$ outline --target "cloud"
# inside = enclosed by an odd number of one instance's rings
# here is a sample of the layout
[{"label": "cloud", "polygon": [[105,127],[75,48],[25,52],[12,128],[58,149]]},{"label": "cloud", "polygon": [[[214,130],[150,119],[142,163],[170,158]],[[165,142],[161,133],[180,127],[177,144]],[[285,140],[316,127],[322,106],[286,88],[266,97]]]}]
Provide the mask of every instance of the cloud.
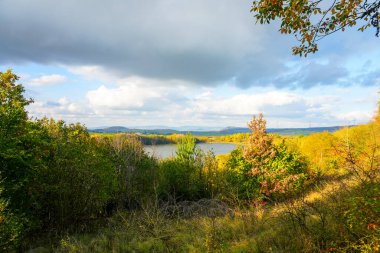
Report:
[{"label": "cloud", "polygon": [[286,87],[295,88],[299,87],[306,88],[310,88],[316,86],[321,86],[343,84],[344,78],[348,76],[349,72],[343,65],[330,61],[326,63],[320,63],[316,61],[312,61],[306,64],[298,65],[291,65],[285,73],[277,77],[272,82],[278,87]]},{"label": "cloud", "polygon": [[[126,78],[115,80],[116,87],[111,88],[103,85],[96,89],[87,92],[86,96],[89,106],[99,113],[105,113],[113,110],[122,111],[138,111],[142,112],[147,111],[157,111],[167,107],[176,105],[181,106],[187,99],[185,95],[189,89],[190,84],[175,80],[162,81],[140,77],[133,76]],[[102,76],[102,82],[110,79],[108,76],[101,72],[98,74]],[[177,87],[173,90],[173,83],[175,83]]]},{"label": "cloud", "polygon": [[68,120],[71,122],[78,122],[85,118],[89,117],[93,114],[89,108],[83,104],[78,103],[72,101],[65,97],[63,97],[55,101],[36,101],[27,107],[32,117],[42,118],[43,117],[52,117],[55,119],[63,119]]},{"label": "cloud", "polygon": [[[89,66],[101,66],[120,77],[139,76],[163,80],[171,79],[182,80],[201,85],[215,85],[228,80],[235,80],[237,86],[246,87],[256,84],[255,79],[263,79],[284,68],[283,60],[289,57],[290,45],[287,39],[268,27],[254,25],[254,21],[250,12],[250,2],[237,2],[232,0],[190,1],[181,0],[177,1],[161,1],[113,0],[106,4],[102,1],[76,1],[72,0],[62,1],[58,5],[48,0],[38,0],[31,2],[27,0],[2,0],[0,4],[0,32],[2,36],[0,43],[0,63],[13,63],[34,62],[42,64],[50,64],[57,63],[72,66],[84,65]],[[276,43],[272,40],[274,35]]]},{"label": "cloud", "polygon": [[380,69],[375,69],[377,70],[365,70],[361,73],[357,75],[352,78],[352,82],[359,84],[363,86],[380,86]]},{"label": "cloud", "polygon": [[[380,51],[372,31],[368,35],[354,31],[346,33],[337,33],[321,41],[321,51],[305,59],[291,56],[291,47],[299,43],[291,36],[283,36],[278,32],[279,22],[272,25],[256,25],[250,9],[251,1],[219,0],[167,0],[151,1],[129,0],[111,0],[106,2],[98,0],[67,1],[34,0],[0,0],[0,66],[20,67],[29,82],[28,92],[39,100],[30,108],[33,113],[87,122],[93,125],[126,124],[160,124],[241,125],[248,121],[251,115],[262,111],[272,120],[276,119],[294,126],[309,121],[327,125],[342,122],[348,117],[366,118],[358,113],[373,107],[368,101],[378,101],[364,93],[380,85],[379,64]],[[49,87],[45,89],[33,87],[63,83],[68,78],[71,85]],[[354,94],[338,92],[337,87],[353,89]],[[36,77],[36,73],[60,73],[66,76],[50,75]],[[52,101],[58,97],[66,97],[59,101]],[[355,99],[361,99],[364,103],[355,103]]]},{"label": "cloud", "polygon": [[374,116],[370,114],[370,113],[362,111],[350,111],[352,112],[342,113],[336,114],[335,117],[339,120],[347,122],[345,123],[353,124],[357,122],[368,122]]},{"label": "cloud", "polygon": [[129,86],[125,86],[112,89],[102,86],[95,90],[87,92],[87,98],[89,102],[90,106],[100,109],[117,109],[130,110],[142,108],[145,104],[146,100],[151,99],[156,99],[161,97],[160,93],[156,91],[144,89],[135,85],[131,85]]},{"label": "cloud", "polygon": [[[376,104],[375,98],[362,102],[360,107],[347,98],[348,94],[344,94],[345,99],[337,95],[316,95],[314,90],[300,91],[260,91],[260,89],[233,89],[229,88],[229,92],[222,94],[218,88],[200,88],[185,84],[175,88],[165,82],[135,76],[130,78],[120,79],[114,83],[100,86],[87,92],[85,101],[73,101],[65,97],[55,101],[51,100],[45,101],[40,100],[29,106],[29,110],[33,116],[40,117],[47,116],[74,122],[80,121],[92,127],[108,125],[140,126],[157,125],[179,126],[183,125],[214,126],[222,127],[229,126],[245,126],[247,121],[254,115],[263,112],[268,122],[268,127],[298,127],[343,125],[348,123],[364,123],[370,119],[371,114],[366,112],[367,104]],[[103,76],[104,80],[108,80],[108,76]]]},{"label": "cloud", "polygon": [[294,104],[300,101],[300,97],[290,93],[286,92],[278,92],[274,91],[265,93],[250,95],[245,94],[241,94],[227,98],[217,98],[213,96],[209,93],[202,96],[194,100],[191,104],[194,111],[199,112],[212,114],[227,115],[250,115],[257,114],[264,111],[270,107],[274,107],[278,108]]},{"label": "cloud", "polygon": [[44,75],[37,78],[31,79],[28,83],[28,85],[33,86],[43,86],[54,85],[65,82],[67,79],[66,77],[58,74],[53,74],[51,75]]},{"label": "cloud", "polygon": [[[375,41],[371,45],[366,38],[354,31],[336,34],[327,39],[330,43],[321,42],[322,51],[307,59],[291,57],[291,47],[298,43],[292,36],[283,36],[278,31],[279,23],[275,21],[273,25],[255,25],[250,1],[218,0],[173,1],[169,0],[151,1],[127,0],[112,0],[106,3],[100,0],[86,1],[65,0],[58,4],[49,0],[1,0],[0,5],[0,33],[3,37],[0,41],[0,64],[19,64],[32,62],[46,65],[61,64],[70,67],[74,66],[73,71],[91,73],[97,77],[97,67],[118,78],[137,76],[159,80],[181,80],[193,85],[214,87],[226,83],[243,88],[255,86],[266,86],[298,88],[309,88],[314,86],[337,84],[347,85],[352,83],[342,81],[349,71],[344,65],[350,57],[346,54],[364,55],[372,47],[371,54],[378,52]],[[352,45],[350,38],[359,35],[368,47],[361,46],[360,41]],[[295,62],[289,69],[289,62]]]}]

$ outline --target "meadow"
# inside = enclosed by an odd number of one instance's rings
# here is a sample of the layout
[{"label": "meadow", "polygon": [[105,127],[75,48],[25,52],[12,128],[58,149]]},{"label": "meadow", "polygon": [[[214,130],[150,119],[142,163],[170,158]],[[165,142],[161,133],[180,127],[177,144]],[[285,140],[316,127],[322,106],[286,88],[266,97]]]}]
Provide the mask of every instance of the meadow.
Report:
[{"label": "meadow", "polygon": [[[333,133],[325,132],[302,136],[283,136],[267,133],[265,118],[261,114],[247,120],[251,133],[217,137],[195,137],[189,134],[165,137],[155,136],[151,138],[128,134],[91,135],[82,124],[69,124],[51,119],[30,119],[25,107],[33,101],[24,98],[24,86],[17,84],[17,76],[9,71],[1,73],[0,115],[0,251],[7,252],[292,252],[380,252],[380,118],[379,113],[367,124],[342,129]],[[154,158],[144,151],[144,144],[160,142],[178,143],[178,151],[174,157],[163,159]],[[211,152],[202,152],[195,144],[200,141],[232,142],[244,144],[228,154],[217,156]]]}]

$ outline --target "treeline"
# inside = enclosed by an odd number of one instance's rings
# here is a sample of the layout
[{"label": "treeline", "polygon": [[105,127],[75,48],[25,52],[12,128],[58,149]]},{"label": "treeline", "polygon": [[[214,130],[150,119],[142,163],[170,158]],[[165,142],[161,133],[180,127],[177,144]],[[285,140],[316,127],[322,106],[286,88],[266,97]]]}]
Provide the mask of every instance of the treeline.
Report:
[{"label": "treeline", "polygon": [[[139,134],[127,133],[105,134],[99,134],[98,133],[90,135],[96,138],[102,137],[119,138],[124,138],[122,137],[131,138],[135,138],[140,141],[143,145],[155,145],[172,144],[176,144],[186,135],[184,134],[173,134],[169,135],[147,134]],[[205,142],[207,138],[201,137],[194,137],[196,143],[200,143]]]},{"label": "treeline", "polygon": [[243,143],[247,142],[248,138],[250,135],[249,133],[236,133],[234,134],[218,136],[197,136],[196,138],[203,142],[226,143],[245,144]]},{"label": "treeline", "polygon": [[[373,251],[379,246],[380,206],[380,170],[380,122],[379,118],[366,125],[341,130],[333,134],[327,132],[304,137],[284,138],[267,134],[265,121],[262,115],[253,118],[248,124],[252,132],[249,136],[237,135],[235,140],[247,139],[244,146],[238,148],[228,155],[218,158],[211,152],[205,153],[196,147],[196,139],[190,135],[173,136],[173,142],[178,143],[177,156],[159,161],[144,152],[141,136],[124,134],[108,135],[90,135],[84,126],[46,119],[30,120],[25,107],[33,101],[24,98],[22,85],[16,84],[18,78],[10,70],[0,74],[0,249],[5,252],[24,251],[51,237],[50,249],[65,252],[154,251],[230,251],[233,247],[238,252],[279,252],[358,251],[362,250]],[[107,232],[101,233],[90,240],[72,237],[57,245],[55,241],[67,234],[93,232],[94,224],[103,224]],[[211,221],[205,228],[201,222]]]},{"label": "treeline", "polygon": [[[172,144],[176,144],[187,134],[172,134],[168,135],[152,134],[146,134],[124,133],[94,133],[90,132],[91,136],[96,138],[101,137],[108,137],[113,138],[119,136],[124,136],[130,138],[135,138],[139,140],[143,145],[157,145]],[[243,144],[247,142],[250,135],[249,133],[237,133],[235,134],[219,136],[193,136],[196,143],[230,143]],[[275,136],[279,136],[280,135],[272,134]]]}]

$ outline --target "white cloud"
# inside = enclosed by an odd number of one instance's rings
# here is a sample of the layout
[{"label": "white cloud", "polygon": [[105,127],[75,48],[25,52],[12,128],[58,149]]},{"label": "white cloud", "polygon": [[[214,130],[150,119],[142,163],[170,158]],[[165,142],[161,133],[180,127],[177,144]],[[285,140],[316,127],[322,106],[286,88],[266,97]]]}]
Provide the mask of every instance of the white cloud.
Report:
[{"label": "white cloud", "polygon": [[[135,76],[130,76],[132,77],[115,79],[114,82],[118,87],[112,87],[105,85],[103,85],[96,89],[87,92],[86,97],[89,104],[97,113],[105,113],[113,110],[118,111],[140,111],[143,115],[145,111],[161,111],[170,106],[178,108],[183,106],[183,102],[188,99],[184,96],[192,89],[187,82],[176,80],[169,80],[163,81]],[[101,81],[105,82],[110,79],[101,72],[102,77]]]},{"label": "white cloud", "polygon": [[66,69],[70,72],[76,75],[78,75],[88,80],[99,80],[103,82],[115,82],[117,79],[117,74],[109,71],[106,71],[103,67],[95,65],[73,65],[71,66],[66,66]]},{"label": "white cloud", "polygon": [[140,87],[136,85],[129,85],[123,86],[116,88],[108,88],[103,85],[97,89],[88,92],[86,96],[89,102],[90,106],[96,109],[103,109],[101,108],[110,109],[122,109],[126,110],[142,108],[145,104],[146,100],[151,99],[156,99],[161,97],[160,93],[154,90],[145,89],[144,87]]},{"label": "white cloud", "polygon": [[369,113],[370,112],[356,111],[350,111],[352,112],[340,113],[335,115],[335,116],[337,119],[347,123],[352,124],[355,122],[360,123],[364,123],[370,121],[370,119],[374,116]]},{"label": "white cloud", "polygon": [[34,86],[44,86],[53,85],[65,82],[67,79],[65,76],[57,74],[53,74],[51,75],[44,75],[37,78],[31,79],[28,83],[29,85]]},{"label": "white cloud", "polygon": [[302,101],[300,97],[294,94],[286,92],[273,91],[264,93],[251,95],[243,94],[236,95],[229,98],[218,98],[212,97],[210,93],[201,94],[201,96],[197,98],[192,102],[193,110],[197,112],[208,113],[214,113],[224,115],[250,115],[259,113],[263,111],[266,107],[271,106],[278,107],[293,104]]},{"label": "white cloud", "polygon": [[82,122],[83,117],[91,117],[92,111],[84,105],[76,102],[70,101],[67,97],[63,97],[55,101],[46,101],[48,102],[40,101],[36,101],[27,107],[32,117],[42,118],[43,117],[51,117],[55,119],[61,119],[68,120],[71,122]]},{"label": "white cloud", "polygon": [[[65,119],[70,122],[79,121],[91,126],[119,125],[130,126],[164,125],[171,126],[190,125],[223,127],[228,126],[245,126],[247,121],[255,114],[263,112],[268,122],[268,127],[297,127],[343,125],[349,120],[359,123],[367,121],[371,118],[371,113],[365,113],[377,100],[376,96],[369,101],[367,94],[374,89],[370,87],[364,88],[360,87],[360,92],[343,93],[338,90],[330,93],[325,87],[306,90],[281,90],[257,88],[243,89],[226,84],[217,88],[213,87],[198,85],[188,81],[174,79],[164,80],[133,75],[134,76],[123,77],[95,65],[79,65],[69,69],[77,83],[83,81],[82,88],[84,93],[82,100],[78,95],[76,101],[64,97],[55,102],[40,102],[30,107],[32,114],[41,117],[45,115],[56,118]],[[90,91],[87,87],[88,81],[96,83]],[[360,105],[352,102],[360,98],[364,101]]]}]

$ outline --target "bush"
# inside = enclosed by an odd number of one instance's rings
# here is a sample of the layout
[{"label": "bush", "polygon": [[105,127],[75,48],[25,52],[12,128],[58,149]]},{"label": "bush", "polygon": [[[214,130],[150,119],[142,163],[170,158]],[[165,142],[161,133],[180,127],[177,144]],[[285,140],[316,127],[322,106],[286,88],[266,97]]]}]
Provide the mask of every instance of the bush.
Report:
[{"label": "bush", "polygon": [[7,209],[8,203],[4,199],[0,199],[0,251],[4,252],[8,252],[15,248],[17,248],[23,235],[24,225],[22,225],[28,222],[23,221],[20,216],[14,215],[11,211]]},{"label": "bush", "polygon": [[336,176],[345,172],[339,170],[342,168],[338,165],[342,162],[342,157],[336,155],[335,148],[337,144],[338,140],[336,136],[326,131],[326,132],[312,134],[309,136],[298,138],[299,141],[298,146],[301,153],[308,159],[310,166],[311,172],[318,174],[322,176]]},{"label": "bush", "polygon": [[218,191],[220,182],[217,162],[215,156],[212,152],[205,153],[196,147],[195,140],[191,135],[186,135],[178,143],[178,150],[175,158],[171,158],[161,161],[159,171],[159,189],[160,195],[163,199],[196,200],[202,198],[209,198],[216,195]]},{"label": "bush", "polygon": [[227,166],[226,177],[229,186],[232,190],[231,191],[240,199],[253,199],[260,198],[261,195],[260,190],[260,185],[259,181],[257,177],[252,177],[250,174],[252,167],[251,163],[246,160],[243,155],[243,148],[240,147],[232,151],[226,166]]},{"label": "bush", "polygon": [[156,159],[147,155],[141,142],[136,135],[116,135],[99,141],[105,143],[109,151],[109,155],[112,159],[113,164],[116,173],[118,185],[114,201],[118,208],[133,208],[154,197],[156,190],[158,174],[158,167]]},{"label": "bush", "polygon": [[48,155],[45,161],[45,166],[39,167],[38,174],[38,183],[35,187],[35,193],[38,197],[36,205],[40,219],[43,221],[43,225],[52,228],[56,228],[63,229],[76,224],[88,221],[101,215],[108,201],[112,198],[117,186],[116,176],[112,162],[105,146],[90,137],[86,129],[82,126],[78,124],[73,124],[67,125],[61,121],[56,122],[52,120],[43,120],[39,122],[43,128],[47,129],[49,140],[47,148]]},{"label": "bush", "polygon": [[266,123],[261,114],[258,118],[254,117],[249,126],[252,131],[252,135],[250,136],[248,145],[246,147],[237,149],[231,153],[231,157],[228,163],[229,171],[228,175],[229,181],[236,189],[239,197],[245,199],[266,197],[267,198],[279,198],[287,195],[291,195],[302,189],[304,181],[307,177],[307,165],[304,158],[296,152],[288,148],[284,141],[277,145],[273,144],[273,137],[266,134]]}]

